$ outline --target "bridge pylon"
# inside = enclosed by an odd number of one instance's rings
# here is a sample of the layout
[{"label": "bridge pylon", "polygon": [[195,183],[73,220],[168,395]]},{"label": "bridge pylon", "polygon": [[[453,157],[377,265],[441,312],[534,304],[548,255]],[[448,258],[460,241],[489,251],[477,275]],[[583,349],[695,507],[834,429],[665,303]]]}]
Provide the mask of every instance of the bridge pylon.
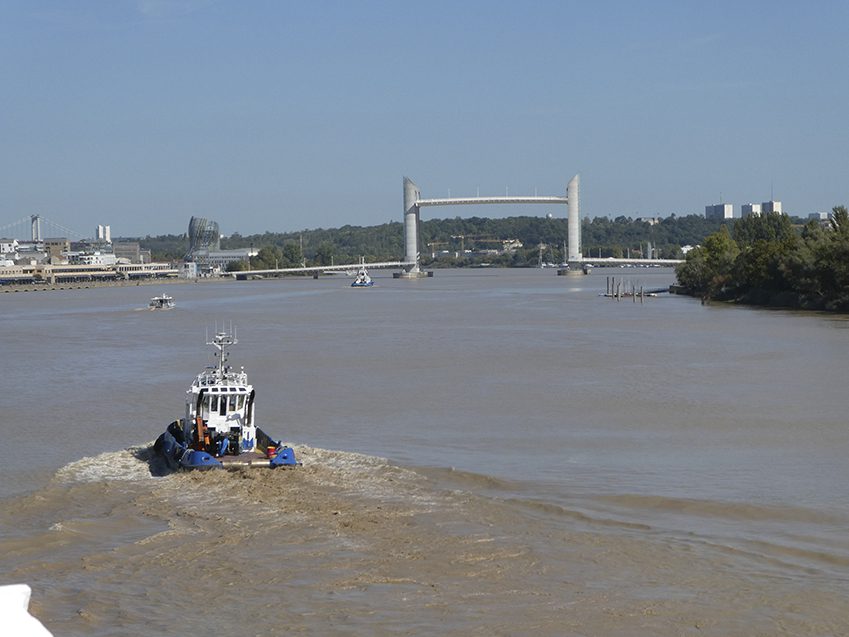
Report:
[{"label": "bridge pylon", "polygon": [[418,234],[420,219],[420,207],[421,193],[417,185],[407,177],[403,177],[404,199],[404,220],[405,254],[404,260],[406,264],[403,271],[397,276],[401,278],[419,278],[429,276],[429,274],[422,271],[420,265],[420,255],[418,243]]}]

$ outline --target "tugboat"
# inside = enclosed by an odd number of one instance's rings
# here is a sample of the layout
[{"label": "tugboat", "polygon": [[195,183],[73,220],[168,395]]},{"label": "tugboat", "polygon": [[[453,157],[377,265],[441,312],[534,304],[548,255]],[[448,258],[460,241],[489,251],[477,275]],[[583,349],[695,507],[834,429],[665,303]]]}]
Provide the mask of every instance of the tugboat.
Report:
[{"label": "tugboat", "polygon": [[362,259],[361,260],[361,264],[356,276],[356,279],[352,282],[351,287],[370,287],[374,285],[374,284],[368,273],[368,271]]},{"label": "tugboat", "polygon": [[168,295],[163,293],[162,295],[151,298],[149,305],[150,309],[171,309],[175,307],[174,301],[172,297]]},{"label": "tugboat", "polygon": [[233,333],[220,330],[208,344],[216,349],[217,365],[208,367],[196,377],[187,393],[184,418],[172,422],[154,444],[154,452],[164,459],[169,469],[197,469],[255,467],[272,468],[297,465],[293,449],[273,439],[256,425],[254,405],[255,392],[243,368],[237,372],[227,364],[228,356],[226,349],[238,342]]}]

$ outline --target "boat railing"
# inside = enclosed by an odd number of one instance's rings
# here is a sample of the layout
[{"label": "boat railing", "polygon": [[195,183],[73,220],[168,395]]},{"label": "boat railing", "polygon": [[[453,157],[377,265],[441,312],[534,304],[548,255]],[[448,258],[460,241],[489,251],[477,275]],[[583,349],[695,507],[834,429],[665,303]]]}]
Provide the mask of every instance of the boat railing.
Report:
[{"label": "boat railing", "polygon": [[225,371],[222,375],[217,370],[200,373],[197,378],[196,382],[198,386],[211,386],[219,384],[230,384],[247,385],[247,374],[243,371],[236,372],[234,371]]}]

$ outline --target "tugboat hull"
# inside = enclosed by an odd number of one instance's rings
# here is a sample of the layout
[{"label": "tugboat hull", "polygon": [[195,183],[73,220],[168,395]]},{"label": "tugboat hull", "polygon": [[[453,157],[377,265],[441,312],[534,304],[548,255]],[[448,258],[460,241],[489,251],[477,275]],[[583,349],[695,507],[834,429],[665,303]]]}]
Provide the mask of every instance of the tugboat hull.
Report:
[{"label": "tugboat hull", "polygon": [[256,450],[234,454],[215,455],[204,450],[193,448],[186,443],[181,421],[175,421],[159,436],[154,444],[154,453],[164,460],[169,470],[207,470],[215,468],[235,469],[244,468],[274,468],[298,465],[293,449],[272,439],[259,428],[257,430],[258,440],[262,441]]}]

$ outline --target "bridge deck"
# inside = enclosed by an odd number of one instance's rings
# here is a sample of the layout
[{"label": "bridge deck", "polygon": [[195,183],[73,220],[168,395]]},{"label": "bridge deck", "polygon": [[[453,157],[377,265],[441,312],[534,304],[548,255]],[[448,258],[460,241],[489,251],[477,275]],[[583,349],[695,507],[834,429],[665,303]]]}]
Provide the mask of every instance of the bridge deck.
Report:
[{"label": "bridge deck", "polygon": [[419,206],[479,205],[494,204],[568,204],[568,198],[557,196],[497,196],[495,197],[440,198],[424,199],[417,199],[415,204]]}]

